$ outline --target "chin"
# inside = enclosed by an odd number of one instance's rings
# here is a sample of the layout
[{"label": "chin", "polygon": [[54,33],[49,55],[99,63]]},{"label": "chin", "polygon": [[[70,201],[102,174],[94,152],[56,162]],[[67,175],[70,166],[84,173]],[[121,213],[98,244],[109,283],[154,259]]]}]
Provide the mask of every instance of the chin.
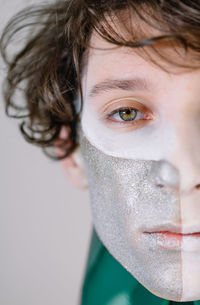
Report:
[{"label": "chin", "polygon": [[161,293],[158,291],[149,290],[150,292],[160,298],[172,301],[178,302],[182,302],[183,301],[179,298],[181,297],[175,296],[177,294],[173,293],[170,295],[170,293],[165,294],[164,292],[164,295],[162,291]]},{"label": "chin", "polygon": [[181,301],[181,302],[185,302],[196,301],[200,300],[200,295],[199,292],[197,297],[197,294],[182,298]]},{"label": "chin", "polygon": [[180,297],[176,296],[175,297],[176,293],[172,293],[171,296],[169,292],[166,296],[166,294],[161,293],[158,291],[148,290],[153,294],[157,296],[157,297],[172,301],[179,302],[190,302],[200,300],[200,293],[199,291],[195,293],[196,292],[192,293],[187,293],[187,296],[182,296]]},{"label": "chin", "polygon": [[181,302],[185,302],[194,301],[200,300],[200,283],[197,283],[196,287],[198,284],[199,288],[190,287],[192,288],[190,289],[186,289],[185,293],[184,291],[181,298]]},{"label": "chin", "polygon": [[[173,290],[172,288],[168,286],[161,282],[159,286],[158,284],[156,285],[153,284],[151,285],[156,287],[148,287],[144,285],[143,286],[153,294],[158,297],[164,299],[177,302],[182,302],[180,288],[176,289],[176,287],[175,286]],[[184,300],[187,301],[189,300]]]},{"label": "chin", "polygon": [[196,288],[189,290],[191,289],[186,289],[186,286],[185,289],[187,290],[180,292],[180,290],[175,288],[174,290],[169,289],[169,287],[164,285],[159,289],[159,287],[158,287],[155,289],[154,289],[147,287],[143,286],[150,291],[153,294],[161,298],[172,301],[179,302],[189,302],[196,301],[200,300],[200,289],[196,289]]}]

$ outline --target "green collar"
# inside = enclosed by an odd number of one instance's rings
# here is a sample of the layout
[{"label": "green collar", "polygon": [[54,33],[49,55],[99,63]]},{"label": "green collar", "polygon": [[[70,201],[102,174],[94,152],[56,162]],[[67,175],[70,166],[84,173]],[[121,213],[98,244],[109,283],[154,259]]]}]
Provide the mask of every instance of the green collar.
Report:
[{"label": "green collar", "polygon": [[173,305],[178,304],[189,305],[200,305],[200,301],[186,302],[175,302],[157,297],[145,288],[128,272],[110,255],[97,236],[95,230],[93,230],[89,254],[85,276],[84,280],[80,305]]}]

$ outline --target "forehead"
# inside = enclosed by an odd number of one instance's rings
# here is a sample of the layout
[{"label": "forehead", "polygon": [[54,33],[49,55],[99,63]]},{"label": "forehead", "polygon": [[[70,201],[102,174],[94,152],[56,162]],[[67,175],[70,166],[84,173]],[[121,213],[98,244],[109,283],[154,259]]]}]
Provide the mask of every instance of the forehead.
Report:
[{"label": "forehead", "polygon": [[[83,89],[88,90],[89,84],[91,86],[98,82],[100,82],[104,79],[112,79],[113,77],[128,78],[135,75],[146,76],[159,79],[159,84],[166,81],[166,78],[170,79],[172,75],[182,73],[189,70],[188,68],[199,66],[200,61],[195,59],[193,50],[186,53],[183,47],[174,41],[166,40],[158,41],[151,46],[146,46],[143,48],[134,48],[116,45],[107,41],[94,31],[90,40],[90,47],[87,51],[87,63],[85,67],[82,80],[83,80]],[[155,37],[160,35],[163,33],[147,28],[148,37]],[[116,30],[116,25],[114,25],[116,31],[124,36],[123,29],[119,24]]]},{"label": "forehead", "polygon": [[84,74],[86,80],[90,83],[101,80],[103,76],[104,77],[110,78],[114,76],[117,77],[125,77],[125,75],[121,73],[126,72],[126,77],[132,75],[137,71],[142,75],[142,71],[146,71],[146,68],[156,69],[152,63],[145,60],[139,55],[140,51],[135,49],[124,47],[119,47],[115,45],[108,42],[97,34],[93,33],[91,40],[91,47],[88,52],[88,56],[87,65]]}]

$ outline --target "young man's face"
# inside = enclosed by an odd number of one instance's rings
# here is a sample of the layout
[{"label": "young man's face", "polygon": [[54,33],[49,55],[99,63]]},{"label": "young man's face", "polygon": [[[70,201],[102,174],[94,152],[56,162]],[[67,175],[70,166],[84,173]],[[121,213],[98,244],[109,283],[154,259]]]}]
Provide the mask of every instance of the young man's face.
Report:
[{"label": "young man's face", "polygon": [[[200,232],[200,211],[200,70],[189,72],[174,67],[172,71],[178,74],[168,73],[138,55],[139,49],[116,48],[98,36],[93,34],[91,42],[93,46],[101,48],[109,48],[109,50],[90,49],[88,63],[83,78],[84,105],[80,125],[80,146],[84,159],[89,185],[94,223],[98,235],[109,251],[137,280],[153,293],[162,298],[179,301],[187,301],[200,299]],[[174,61],[179,61],[180,57],[176,52],[168,50]],[[185,61],[191,60],[188,55]]]}]

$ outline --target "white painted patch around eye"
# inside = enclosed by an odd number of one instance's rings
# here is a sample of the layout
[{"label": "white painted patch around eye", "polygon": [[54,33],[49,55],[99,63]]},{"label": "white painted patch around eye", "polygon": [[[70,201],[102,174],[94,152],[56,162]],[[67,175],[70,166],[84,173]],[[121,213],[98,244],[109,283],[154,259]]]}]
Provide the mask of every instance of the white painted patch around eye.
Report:
[{"label": "white painted patch around eye", "polygon": [[109,128],[98,118],[96,113],[91,110],[86,102],[84,105],[81,120],[82,129],[89,141],[97,148],[106,154],[111,156],[124,158],[129,159],[135,159],[152,160],[157,161],[162,159],[166,159],[171,156],[175,149],[176,139],[174,130],[172,126],[159,122],[155,122],[148,124],[142,128],[135,130],[120,133],[119,130],[117,131],[112,130]]}]

